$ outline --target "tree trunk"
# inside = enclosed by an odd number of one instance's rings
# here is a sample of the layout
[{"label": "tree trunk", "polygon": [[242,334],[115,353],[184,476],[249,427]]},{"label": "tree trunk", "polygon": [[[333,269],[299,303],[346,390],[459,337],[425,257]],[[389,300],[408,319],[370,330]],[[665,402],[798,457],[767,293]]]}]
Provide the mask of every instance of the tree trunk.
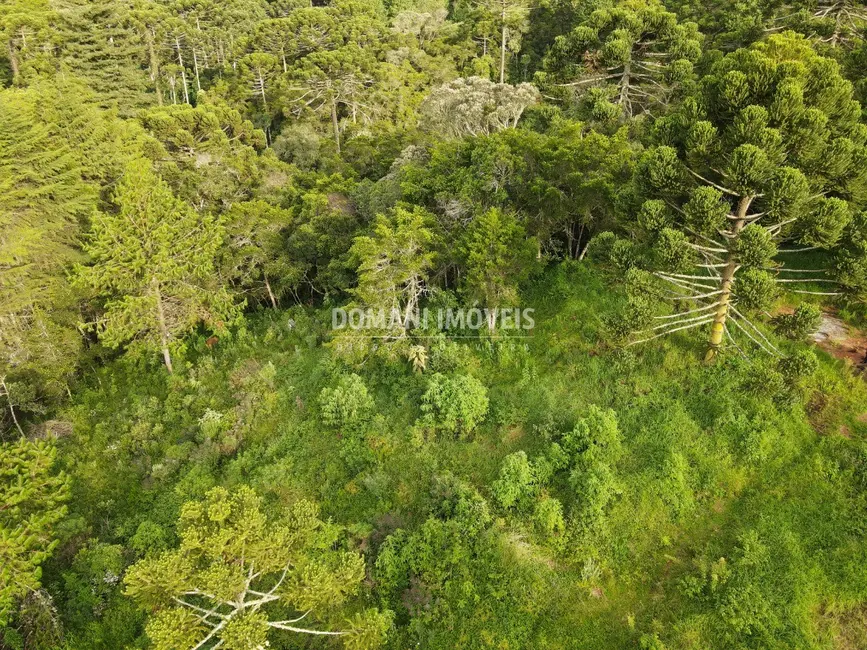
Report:
[{"label": "tree trunk", "polygon": [[7,398],[10,413],[14,423],[19,432],[22,437],[25,436],[24,432],[17,419],[11,399],[11,396],[8,390],[8,388],[5,382],[5,377],[0,378],[0,387],[2,387],[3,393]]},{"label": "tree trunk", "polygon": [[505,70],[506,48],[506,35],[507,31],[506,22],[506,0],[502,0],[501,23],[501,47],[500,70],[500,74],[499,79],[501,84],[505,83]]},{"label": "tree trunk", "polygon": [[157,304],[157,311],[158,323],[160,331],[161,347],[165,364],[169,373],[173,373],[172,361],[168,345],[169,337],[165,316],[161,293],[158,283],[154,282],[153,289]]},{"label": "tree trunk", "polygon": [[496,308],[492,309],[489,309],[487,316],[487,323],[488,329],[492,334],[495,330],[496,326],[497,313],[497,309]]},{"label": "tree trunk", "polygon": [[705,362],[712,362],[716,356],[723,339],[730,301],[731,293],[731,288],[737,268],[737,258],[734,251],[738,236],[745,224],[747,212],[754,197],[748,196],[740,199],[737,216],[730,231],[731,237],[726,258],[726,264],[721,275],[720,284],[721,293],[719,302],[712,325],[709,341],[709,346],[705,356]]},{"label": "tree trunk", "polygon": [[619,102],[618,102],[621,106],[624,116],[628,118],[632,116],[631,106],[628,98],[628,94],[630,82],[631,66],[631,61],[627,61],[624,65],[624,70],[621,76]]},{"label": "tree trunk", "polygon": [[267,115],[268,109],[266,98],[265,83],[266,83],[261,71],[261,69],[258,73],[258,82],[259,88],[263,103],[263,110]]},{"label": "tree trunk", "polygon": [[335,141],[336,142],[337,152],[340,153],[341,151],[339,128],[337,113],[337,105],[336,98],[332,92],[331,97],[331,115]]},{"label": "tree trunk", "polygon": [[264,283],[273,308],[276,309],[278,308],[277,302],[272,290],[270,283],[266,275],[264,278]]},{"label": "tree trunk", "polygon": [[193,52],[194,68],[197,86],[197,92],[201,92],[200,76],[197,55],[195,48],[193,48]]},{"label": "tree trunk", "polygon": [[11,39],[10,39],[8,43],[8,53],[11,67],[12,75],[12,80],[14,86],[17,83],[20,73],[18,60],[14,46]]},{"label": "tree trunk", "polygon": [[175,47],[177,52],[178,58],[178,64],[180,68],[182,81],[183,85],[183,92],[185,101],[188,105],[190,103],[187,83],[179,38],[177,36],[175,39]]},{"label": "tree trunk", "polygon": [[158,101],[158,105],[163,106],[163,98],[159,78],[159,65],[154,42],[155,36],[153,32],[149,32],[148,41],[150,71],[150,75],[154,85]]}]

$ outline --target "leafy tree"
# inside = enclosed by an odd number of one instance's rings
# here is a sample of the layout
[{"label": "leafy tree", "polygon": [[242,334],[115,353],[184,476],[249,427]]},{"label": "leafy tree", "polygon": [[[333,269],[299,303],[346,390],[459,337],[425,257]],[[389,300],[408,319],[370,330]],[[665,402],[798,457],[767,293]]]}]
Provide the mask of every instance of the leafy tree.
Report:
[{"label": "leafy tree", "polygon": [[265,148],[265,135],[238,111],[221,104],[202,103],[195,107],[181,105],[156,108],[139,113],[138,120],[144,128],[154,139],[145,143],[145,152],[162,178],[170,185],[177,195],[198,208],[213,211],[222,211],[236,203],[250,199],[271,173],[279,176],[283,170],[278,160],[269,152],[259,155]]},{"label": "leafy tree", "polygon": [[425,223],[430,217],[424,210],[417,208],[409,210],[398,206],[392,216],[378,215],[371,236],[356,237],[350,253],[357,266],[358,284],[351,292],[353,299],[348,308],[364,310],[376,319],[367,328],[357,331],[347,330],[339,334],[334,344],[341,353],[356,356],[364,351],[374,335],[380,338],[379,343],[394,352],[406,344],[411,331],[418,320],[420,301],[426,289],[426,283],[434,258],[431,248],[433,236]]},{"label": "leafy tree", "polygon": [[287,276],[291,277],[292,267],[284,252],[285,240],[282,232],[291,223],[291,216],[287,210],[276,207],[262,200],[256,200],[234,204],[224,216],[225,230],[228,244],[221,257],[221,266],[228,278],[239,287],[257,297],[266,297],[276,310],[278,299],[289,285]]},{"label": "leafy tree", "polygon": [[863,40],[867,29],[867,13],[863,3],[855,0],[796,0],[779,3],[771,22],[775,25],[784,24],[808,36],[819,44],[831,47],[853,47]]},{"label": "leafy tree", "polygon": [[0,5],[0,33],[4,42],[3,52],[8,58],[11,69],[11,82],[16,85],[22,83],[22,77],[31,67],[40,68],[40,59],[44,59],[45,46],[49,39],[49,26],[57,18],[48,0],[11,0]]},{"label": "leafy tree", "polygon": [[421,109],[425,127],[451,137],[462,137],[468,135],[486,135],[516,126],[526,108],[538,100],[538,92],[531,84],[523,83],[516,86],[505,84],[496,84],[480,77],[468,77],[455,80],[432,90]]},{"label": "leafy tree", "polygon": [[[79,257],[77,246],[81,225],[97,204],[97,180],[108,180],[112,175],[100,163],[84,160],[91,155],[107,162],[118,154],[105,150],[105,133],[112,125],[94,115],[87,105],[87,97],[70,85],[59,85],[54,91],[39,83],[27,90],[6,90],[0,93],[0,118],[6,126],[0,134],[0,256],[0,376],[14,389],[1,391],[19,407],[25,401],[32,410],[38,410],[37,398],[64,394],[76,363],[81,340],[77,328],[76,295],[65,280],[68,269]],[[75,112],[67,110],[76,103]]]},{"label": "leafy tree", "polygon": [[496,309],[505,306],[517,307],[518,293],[518,284],[527,277],[535,260],[536,242],[526,237],[525,231],[514,215],[492,208],[473,221],[469,229],[464,245],[464,253],[466,261],[466,273],[464,277],[464,291],[468,299],[480,301],[489,311],[489,326],[492,330],[496,319]]},{"label": "leafy tree", "polygon": [[[751,342],[775,355],[778,350],[740,311],[764,309],[774,297],[778,283],[835,282],[823,269],[790,268],[782,263],[798,259],[801,252],[818,248],[834,249],[851,218],[852,206],[864,201],[867,130],[859,121],[860,107],[852,98],[852,86],[840,76],[838,63],[817,55],[805,38],[789,33],[732,53],[717,63],[702,82],[700,95],[686,103],[680,114],[661,121],[657,130],[663,144],[648,151],[640,165],[639,184],[647,197],[637,217],[648,237],[660,278],[674,287],[672,293],[699,305],[655,327],[654,338],[670,331],[712,324],[707,359],[713,358],[724,337],[729,319]],[[838,292],[821,290],[815,293],[834,294]]]},{"label": "leafy tree", "polygon": [[14,442],[0,444],[0,534],[0,628],[7,623],[17,601],[40,586],[41,565],[51,554],[58,542],[54,539],[56,526],[66,513],[65,503],[69,496],[68,478],[65,474],[52,472],[57,450],[52,443],[44,440],[32,441],[22,438]]},{"label": "leafy tree", "polygon": [[333,7],[303,7],[292,10],[282,17],[259,22],[251,39],[252,46],[277,58],[284,73],[289,72],[289,65],[307,54],[318,51],[335,49],[343,44],[340,21]]},{"label": "leafy tree", "polygon": [[349,197],[355,185],[352,181],[337,175],[329,176],[313,175],[300,178],[298,185],[292,188],[287,200],[292,206],[292,227],[287,231],[286,252],[293,269],[284,277],[294,295],[333,295],[345,291],[354,281],[352,271],[357,263],[350,261],[350,251],[355,237],[359,235],[364,224]]},{"label": "leafy tree", "polygon": [[413,529],[398,529],[388,536],[378,555],[375,575],[382,594],[400,613],[402,624],[394,635],[406,648],[424,642],[434,648],[452,648],[457,637],[470,645],[478,645],[474,639],[485,639],[497,645],[523,647],[534,642],[533,628],[540,620],[531,612],[514,615],[519,608],[550,588],[550,574],[537,564],[526,565],[520,559],[520,554],[509,554],[510,536],[499,534],[485,501],[472,486],[439,478],[432,499],[436,506],[423,523]]},{"label": "leafy tree", "polygon": [[527,503],[534,495],[537,489],[536,480],[533,469],[524,451],[519,451],[508,455],[502,462],[498,479],[490,486],[496,500],[503,508],[508,509]]},{"label": "leafy tree", "polygon": [[345,108],[354,122],[360,115],[365,122],[373,120],[372,107],[365,102],[366,91],[376,82],[377,62],[371,52],[353,43],[339,49],[314,52],[304,57],[290,74],[289,111],[298,116],[308,113],[329,116],[336,148],[340,153],[341,145],[340,109]]},{"label": "leafy tree", "polygon": [[571,457],[569,481],[579,500],[579,518],[583,525],[592,528],[604,523],[606,514],[615,497],[621,493],[621,488],[615,472],[615,467],[622,454],[622,443],[617,420],[615,413],[611,409],[604,410],[594,405],[589,408],[587,414],[579,420],[574,429],[563,437],[561,442],[563,450]]},{"label": "leafy tree", "polygon": [[130,8],[129,20],[131,28],[137,32],[139,41],[143,44],[146,51],[147,60],[148,80],[155,93],[158,105],[162,106],[164,102],[161,67],[164,62],[161,56],[161,45],[165,38],[165,27],[169,9],[166,5],[148,0],[137,0]]},{"label": "leafy tree", "polygon": [[149,162],[139,159],[130,163],[114,195],[115,211],[99,212],[94,216],[92,237],[85,248],[92,261],[90,265],[78,267],[78,281],[106,298],[105,312],[96,323],[100,337],[112,347],[128,344],[148,350],[161,350],[167,370],[172,371],[171,348],[176,338],[203,321],[216,328],[221,328],[238,313],[224,287],[213,286],[215,258],[223,237],[222,226],[213,216],[197,212],[175,197],[164,181],[154,173]]},{"label": "leafy tree", "polygon": [[[155,648],[162,650],[180,647],[204,647],[211,641],[241,650],[253,650],[266,646],[274,633],[287,632],[299,635],[339,637],[350,650],[362,650],[380,647],[390,626],[390,613],[367,609],[349,616],[348,602],[359,591],[364,575],[364,561],[357,553],[334,550],[340,529],[319,519],[315,505],[300,501],[288,512],[277,518],[268,517],[262,510],[261,500],[252,489],[243,485],[231,494],[223,488],[213,488],[203,501],[185,503],[179,519],[180,547],[142,560],[130,568],[125,577],[126,593],[153,612],[146,629]],[[312,623],[319,617],[326,630]],[[344,623],[337,621],[342,612]]]},{"label": "leafy tree", "polygon": [[241,83],[245,84],[254,100],[261,103],[263,112],[269,116],[268,98],[272,93],[272,86],[278,73],[278,62],[276,58],[269,54],[256,53],[244,56],[240,62],[240,73]]},{"label": "leafy tree", "polygon": [[58,12],[57,34],[60,46],[56,56],[64,74],[70,73],[85,81],[94,92],[100,105],[108,108],[116,107],[121,115],[132,116],[138,110],[152,105],[157,97],[151,92],[152,84],[147,69],[148,54],[147,41],[143,40],[128,3],[120,3],[107,0],[68,0]]},{"label": "leafy tree", "polygon": [[822,315],[820,308],[818,306],[810,304],[803,304],[795,308],[793,312],[789,313],[781,314],[773,319],[773,324],[778,334],[794,340],[803,340],[816,331],[821,323]]},{"label": "leafy tree", "polygon": [[521,34],[527,31],[531,1],[525,0],[481,0],[479,7],[487,20],[496,27],[499,38],[499,72],[498,76],[499,84],[504,84],[506,79],[506,67],[507,51],[516,52],[520,50]]},{"label": "leafy tree", "polygon": [[356,374],[342,375],[335,386],[323,388],[320,394],[319,400],[324,422],[329,425],[349,429],[357,428],[370,418],[374,405],[373,399],[369,394],[362,378]]},{"label": "leafy tree", "polygon": [[538,75],[539,81],[546,89],[571,91],[587,103],[590,117],[602,123],[614,118],[626,119],[668,105],[675,90],[692,78],[693,66],[701,52],[701,38],[694,23],[679,24],[676,16],[652,0],[630,5],[616,5],[598,9],[568,34],[557,37],[544,62],[544,72]]}]

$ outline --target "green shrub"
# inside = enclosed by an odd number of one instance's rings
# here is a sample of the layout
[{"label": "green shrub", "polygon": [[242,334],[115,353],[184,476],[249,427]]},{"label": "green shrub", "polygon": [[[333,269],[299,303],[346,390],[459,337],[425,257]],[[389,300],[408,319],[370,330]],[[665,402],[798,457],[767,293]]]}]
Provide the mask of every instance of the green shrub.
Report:
[{"label": "green shrub", "polygon": [[424,424],[454,435],[468,435],[482,421],[487,413],[489,405],[487,390],[481,382],[469,375],[455,375],[450,378],[438,372],[430,377],[427,390],[422,399],[422,410],[424,414]]},{"label": "green shrub", "polygon": [[503,461],[498,478],[491,486],[494,497],[501,507],[508,509],[519,506],[527,502],[527,499],[534,495],[536,489],[534,472],[524,451],[518,451],[507,456]]},{"label": "green shrub", "polygon": [[362,379],[355,373],[340,376],[333,387],[327,387],[322,390],[319,397],[319,402],[322,413],[323,420],[327,425],[344,429],[351,429],[356,430],[368,421],[373,410],[374,403]]},{"label": "green shrub", "polygon": [[772,323],[777,334],[792,340],[801,341],[806,339],[817,330],[821,323],[822,313],[818,306],[810,304],[801,304],[792,313],[779,315],[774,318]]},{"label": "green shrub", "polygon": [[536,502],[535,510],[533,516],[533,521],[538,531],[547,537],[561,536],[565,529],[565,522],[563,512],[563,508],[561,502],[555,498],[548,496],[544,496]]}]

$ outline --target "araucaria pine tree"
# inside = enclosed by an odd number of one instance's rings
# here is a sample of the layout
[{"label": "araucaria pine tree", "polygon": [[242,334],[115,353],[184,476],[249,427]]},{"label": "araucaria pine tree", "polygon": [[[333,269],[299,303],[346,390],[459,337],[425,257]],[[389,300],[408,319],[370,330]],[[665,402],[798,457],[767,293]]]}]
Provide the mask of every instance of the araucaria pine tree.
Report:
[{"label": "araucaria pine tree", "polygon": [[240,650],[258,650],[269,646],[269,637],[327,637],[341,639],[346,650],[371,650],[381,646],[392,621],[389,613],[370,609],[352,613],[345,605],[357,594],[365,574],[364,561],[360,554],[336,550],[340,529],[319,519],[315,505],[301,501],[281,518],[268,518],[263,511],[261,500],[251,488],[242,485],[231,494],[223,488],[213,488],[203,501],[189,502],[182,507],[179,522],[180,547],[142,560],[130,568],[125,577],[126,593],[153,612],[146,629],[155,650],[196,649],[225,647]]},{"label": "araucaria pine tree", "polygon": [[[643,201],[636,218],[649,246],[656,274],[669,285],[671,298],[694,303],[686,312],[664,317],[650,332],[649,337],[710,324],[708,360],[713,358],[732,322],[742,334],[770,353],[777,351],[744,314],[768,308],[781,282],[795,292],[834,294],[836,285],[830,271],[800,260],[804,251],[835,248],[856,207],[864,201],[867,176],[867,127],[859,123],[861,108],[852,98],[852,85],[841,77],[837,62],[817,55],[806,38],[787,32],[721,58],[677,114],[659,121],[656,128],[659,145],[646,152],[639,169],[638,185]],[[799,288],[802,282],[810,282],[812,291]]]},{"label": "araucaria pine tree", "polygon": [[171,347],[177,336],[184,334],[201,322],[218,329],[238,313],[226,289],[214,284],[215,257],[223,241],[223,229],[218,219],[207,213],[198,212],[176,197],[166,183],[154,173],[148,160],[138,159],[129,164],[114,196],[115,211],[97,212],[93,220],[93,236],[85,247],[93,263],[78,269],[78,280],[106,298],[105,312],[96,325],[103,342],[113,347],[126,344],[161,351],[168,371],[172,371]]},{"label": "araucaria pine tree", "polygon": [[652,0],[646,3],[626,4],[597,9],[583,22],[566,35],[557,37],[544,62],[545,72],[538,74],[538,82],[549,92],[575,96],[588,110],[590,117],[602,121],[618,118],[625,119],[664,106],[669,102],[674,91],[693,77],[693,64],[701,55],[701,37],[694,23],[679,24],[675,14],[665,10],[661,4]]}]

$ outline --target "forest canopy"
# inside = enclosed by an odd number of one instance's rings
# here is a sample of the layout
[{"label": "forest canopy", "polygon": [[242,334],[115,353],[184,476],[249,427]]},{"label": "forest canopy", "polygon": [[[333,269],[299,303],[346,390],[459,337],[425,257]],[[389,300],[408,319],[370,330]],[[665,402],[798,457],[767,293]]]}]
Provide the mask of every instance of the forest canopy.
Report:
[{"label": "forest canopy", "polygon": [[867,649],[867,85],[867,5],[842,0],[0,0],[0,650],[523,649]]}]

